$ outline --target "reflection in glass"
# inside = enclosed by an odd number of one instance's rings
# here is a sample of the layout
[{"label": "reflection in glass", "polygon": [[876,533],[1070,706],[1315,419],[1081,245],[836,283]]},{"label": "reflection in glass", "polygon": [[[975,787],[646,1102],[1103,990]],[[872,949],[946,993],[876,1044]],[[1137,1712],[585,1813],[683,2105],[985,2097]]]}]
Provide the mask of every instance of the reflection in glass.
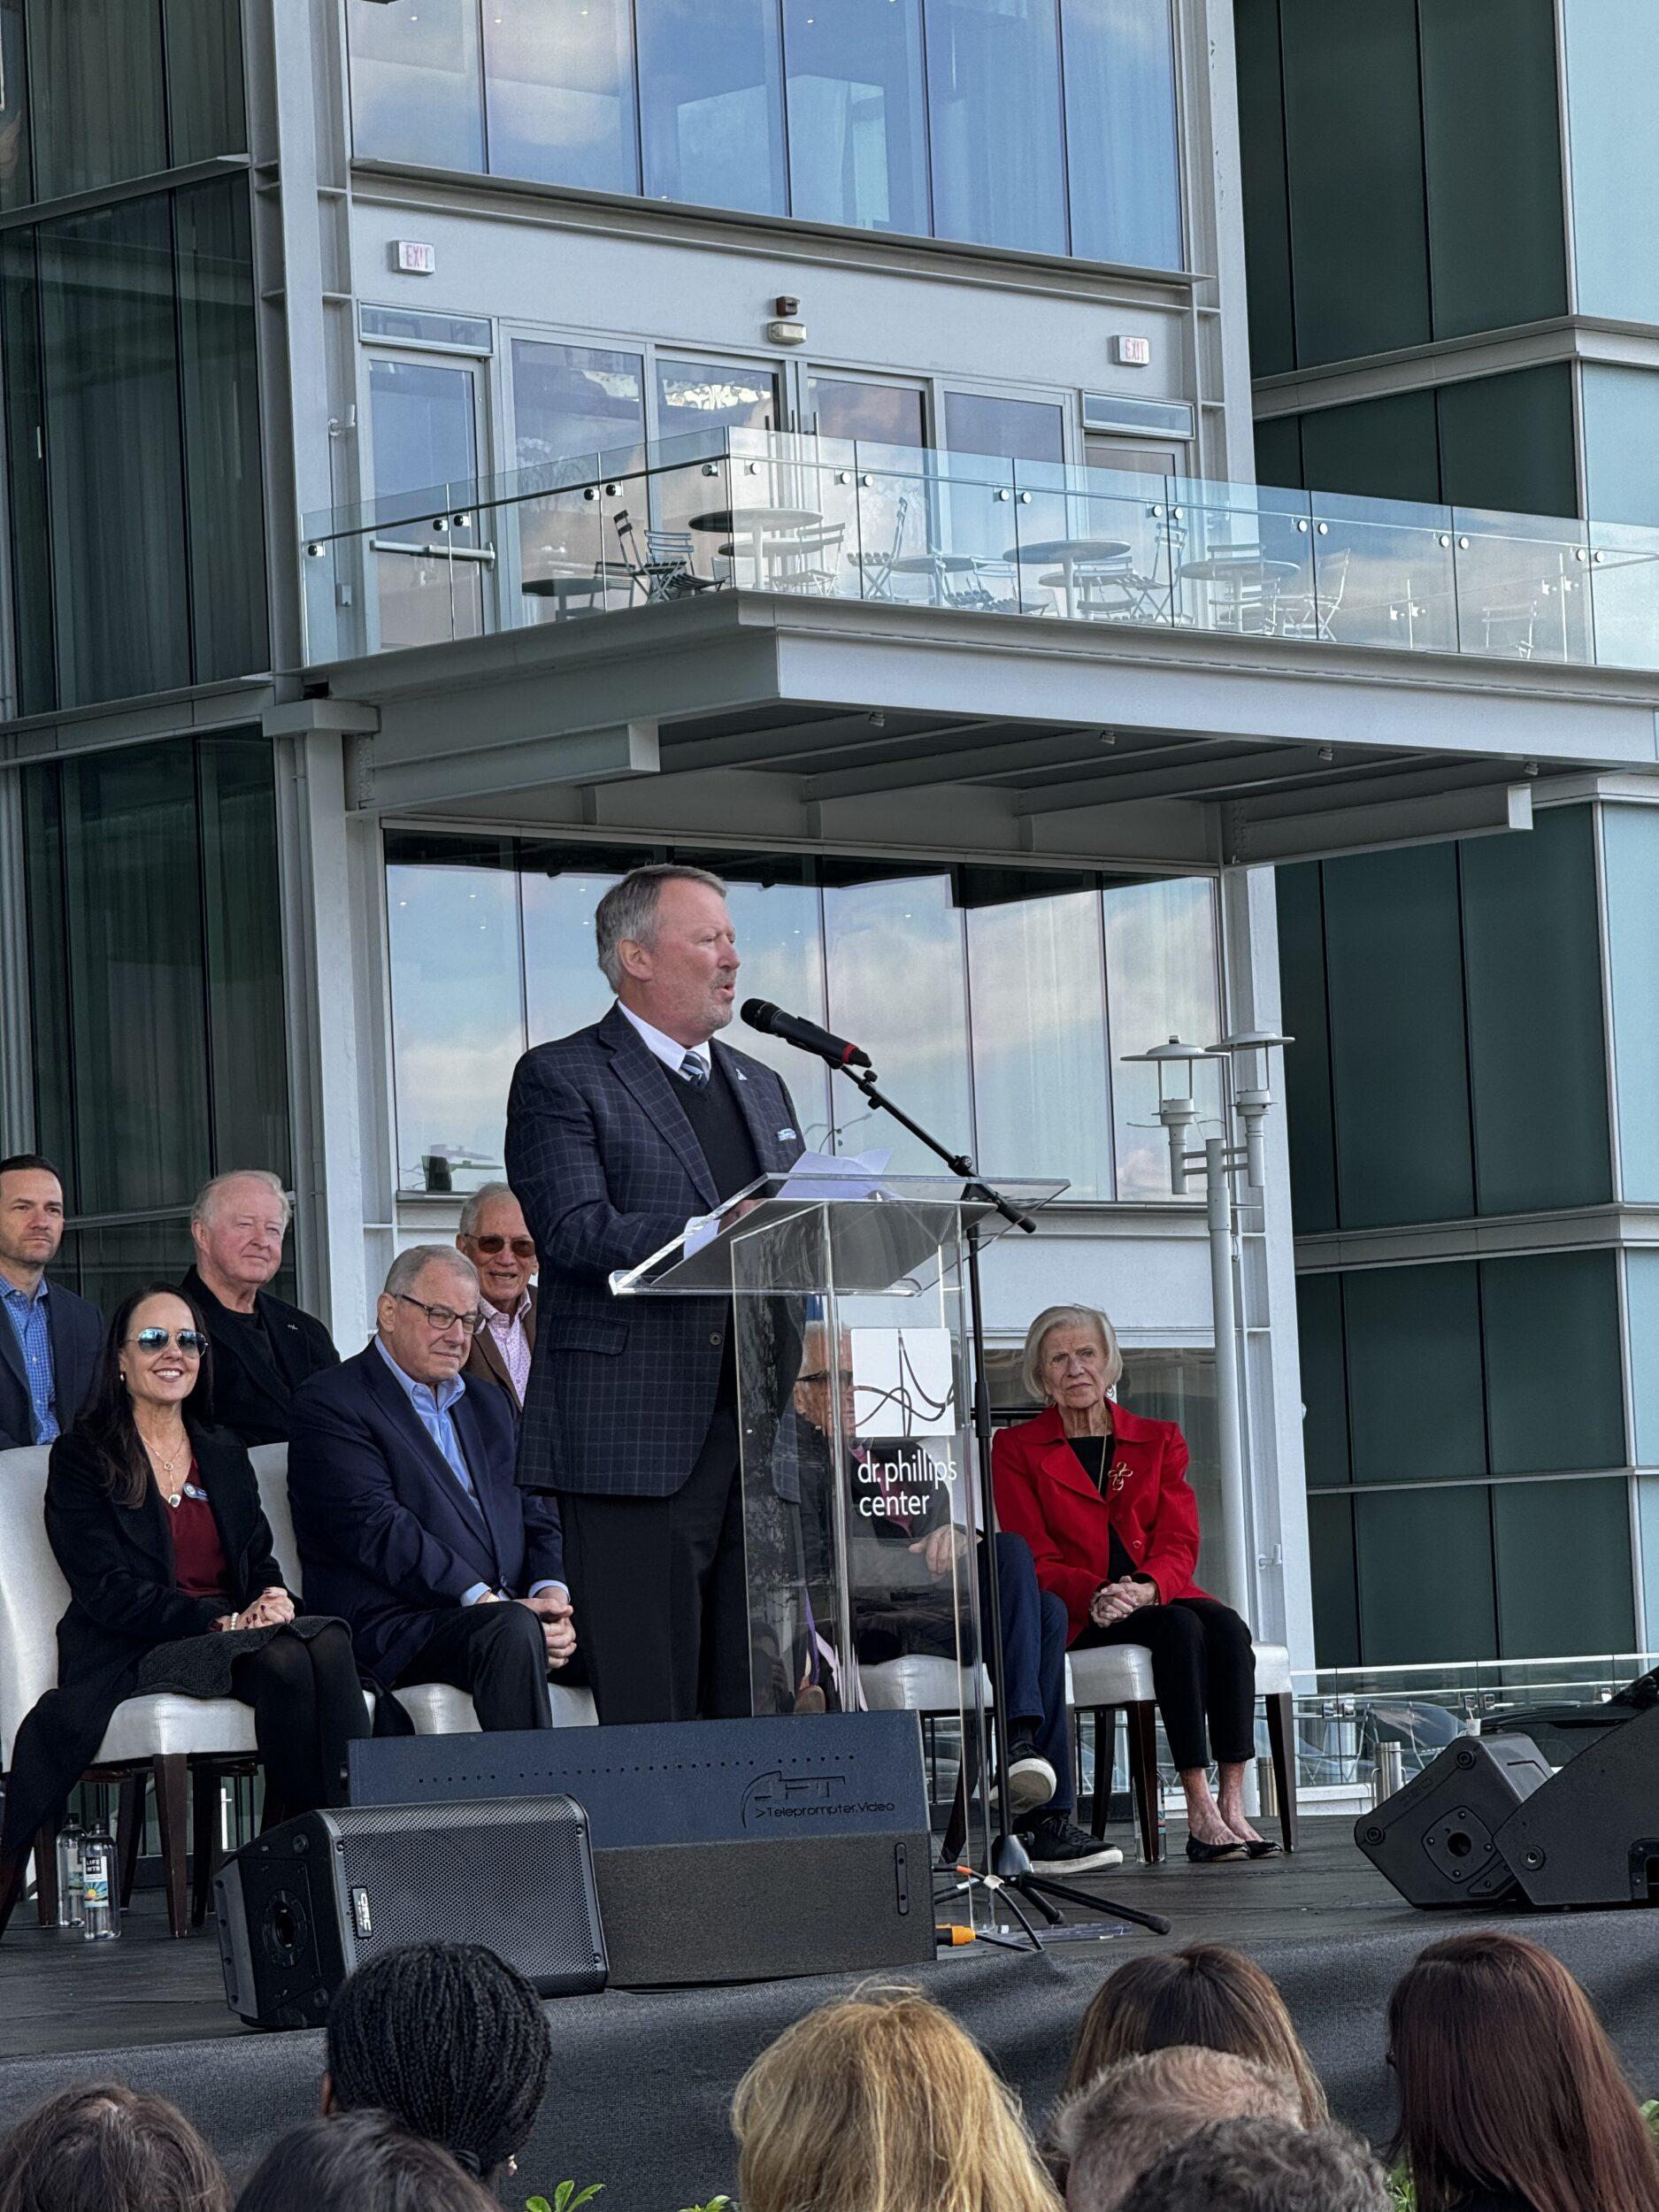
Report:
[{"label": "reflection in glass", "polygon": [[1181,224],[1172,27],[1167,0],[1062,0],[1072,252],[1082,257],[1172,269],[1181,266]]},{"label": "reflection in glass", "polygon": [[191,680],[170,198],[158,193],[42,225],[39,231],[54,595],[61,705],[170,689]]},{"label": "reflection in glass", "polygon": [[[380,503],[402,494],[471,486],[477,472],[476,388],[472,367],[371,356],[370,399],[375,491]],[[381,649],[474,634],[481,628],[483,564],[451,556],[450,545],[477,544],[478,527],[470,541],[435,533],[429,517],[384,526],[374,535],[374,558]]]},{"label": "reflection in glass", "polygon": [[1072,1187],[1068,1195],[1089,1200],[1111,1196],[1110,1122],[1099,899],[1094,888],[1074,888],[1076,879],[976,869],[964,871],[979,1164],[988,1173],[1064,1177]]},{"label": "reflection in glass", "polygon": [[1225,1581],[1219,1433],[1216,1398],[1215,1356],[1211,1351],[1126,1350],[1125,1375],[1116,1395],[1134,1413],[1145,1418],[1172,1421],[1180,1428],[1189,1450],[1188,1477],[1198,1507],[1200,1546],[1194,1579],[1210,1588]]},{"label": "reflection in glass", "polygon": [[[948,872],[892,874],[836,883],[831,866],[824,895],[830,1028],[864,1046],[895,1101],[944,1141],[972,1146],[963,936]],[[891,1149],[893,1172],[926,1172],[933,1156],[886,1117],[868,1107],[844,1086],[833,1101],[839,1150]]]},{"label": "reflection in glass", "polygon": [[0,0],[0,210],[27,204],[34,196],[30,172],[23,0]]},{"label": "reflection in glass", "polygon": [[821,437],[860,440],[913,449],[926,445],[925,397],[918,388],[814,375],[809,380],[809,410],[816,433]]},{"label": "reflection in glass", "polygon": [[[51,609],[51,557],[44,449],[43,365],[40,347],[38,261],[34,226],[0,231],[0,378],[4,378],[7,498],[12,572],[12,659],[18,695],[7,703],[7,714],[44,711],[57,703]],[[0,695],[6,690],[7,673],[0,672]]]},{"label": "reflection in glass", "polygon": [[929,228],[919,0],[783,0],[792,212],[798,219],[922,234]]},{"label": "reflection in glass", "polygon": [[83,755],[63,767],[65,879],[81,1210],[87,1213],[139,1211],[188,1202],[203,1178],[210,1155],[206,1015],[194,749],[187,743]]},{"label": "reflection in glass", "polygon": [[926,19],[935,231],[938,235],[975,243],[1064,255],[1067,250],[1058,43],[1053,0],[926,0]]},{"label": "reflection in glass", "polygon": [[360,157],[480,173],[485,168],[477,0],[348,0],[347,15],[350,69],[354,151]]},{"label": "reflection in glass", "polygon": [[628,869],[651,857],[644,852],[615,853],[600,848],[523,848],[521,887],[525,949],[527,1034],[532,1045],[563,1037],[603,1018],[611,1002],[613,994],[596,964],[594,916],[600,899]]},{"label": "reflection in glass", "polygon": [[[600,451],[616,456],[604,465],[626,470],[642,445],[645,433],[642,359],[638,354],[514,339],[511,348],[515,467],[520,471],[546,469],[581,453],[591,469]],[[604,590],[581,591],[581,579],[592,580],[600,563],[620,565],[626,549],[611,532],[617,503],[587,501],[574,489],[517,502],[521,580],[540,618],[593,610],[605,603]],[[553,481],[568,481],[562,471]]]},{"label": "reflection in glass", "polygon": [[781,75],[775,0],[653,0],[638,12],[639,71],[646,196],[782,215],[787,211],[784,173]]},{"label": "reflection in glass", "polygon": [[761,429],[773,428],[778,418],[776,381],[771,371],[752,364],[672,360],[659,357],[657,366],[657,437],[662,439],[725,426]]},{"label": "reflection in glass", "polygon": [[1056,464],[1064,461],[1064,413],[1059,404],[961,391],[948,391],[945,396],[946,441],[952,452]]},{"label": "reflection in glass", "polygon": [[30,5],[28,14],[28,62],[36,197],[45,200],[161,171],[167,166],[161,27],[157,8],[127,0],[58,0],[51,6]]},{"label": "reflection in glass", "polygon": [[506,844],[483,849],[457,842],[457,865],[389,861],[387,878],[399,1190],[468,1191],[501,1174],[506,1101],[513,1068],[526,1043],[517,879]]},{"label": "reflection in glass", "polygon": [[220,0],[163,0],[171,165],[177,166],[247,148],[240,11]]},{"label": "reflection in glass", "polygon": [[483,13],[490,165],[492,173],[600,191],[634,195],[640,188],[628,0],[492,0]]},{"label": "reflection in glass", "polygon": [[[1214,885],[1209,879],[1184,878],[1109,887],[1102,895],[1107,985],[1110,1025],[1118,1197],[1125,1200],[1171,1195],[1167,1141],[1157,1118],[1157,1071],[1155,1065],[1126,1064],[1125,1056],[1141,1053],[1172,1036],[1199,1046],[1218,1041],[1218,981]],[[1195,1068],[1194,1095],[1201,1119],[1195,1139],[1218,1133],[1221,1101],[1219,1064]]]}]

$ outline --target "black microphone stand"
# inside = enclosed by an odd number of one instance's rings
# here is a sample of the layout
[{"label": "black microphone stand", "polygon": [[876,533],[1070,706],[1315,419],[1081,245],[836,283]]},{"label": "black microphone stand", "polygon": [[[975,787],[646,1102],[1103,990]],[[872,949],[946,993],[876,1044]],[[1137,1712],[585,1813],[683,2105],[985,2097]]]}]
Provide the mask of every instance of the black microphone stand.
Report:
[{"label": "black microphone stand", "polygon": [[[1126,1919],[1160,1934],[1170,1932],[1169,1920],[1113,1900],[1094,1895],[1033,1871],[1027,1851],[1010,1826],[1009,1732],[992,1467],[992,1430],[979,1271],[979,1224],[971,1219],[966,1228],[969,1331],[973,1359],[973,1424],[978,1460],[990,1617],[988,1634],[981,1634],[990,1657],[995,1712],[995,1807],[988,1872],[1004,1887],[1026,1898],[1052,1926],[1064,1917],[1050,1901],[1053,1897],[1086,1909]],[[1032,1217],[979,1177],[971,1157],[950,1150],[879,1089],[876,1070],[841,1065],[841,1071],[873,1105],[896,1121],[964,1181],[964,1197],[992,1207],[1011,1225],[1032,1234],[1037,1226]],[[1040,1948],[1041,1940],[1013,1908]]]}]

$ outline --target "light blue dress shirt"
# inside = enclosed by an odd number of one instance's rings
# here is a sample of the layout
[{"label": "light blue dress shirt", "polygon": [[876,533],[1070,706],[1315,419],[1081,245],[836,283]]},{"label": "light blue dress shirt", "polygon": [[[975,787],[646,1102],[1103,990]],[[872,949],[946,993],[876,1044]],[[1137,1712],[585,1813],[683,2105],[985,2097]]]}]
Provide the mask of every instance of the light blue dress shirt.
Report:
[{"label": "light blue dress shirt", "polygon": [[[474,1511],[485,1518],[452,1417],[452,1409],[467,1390],[465,1379],[457,1374],[434,1386],[410,1376],[388,1352],[384,1341],[377,1335],[374,1341],[382,1359],[408,1397],[413,1409],[456,1477]],[[480,1580],[465,1593],[461,1602],[471,1605],[489,1593],[489,1585]],[[533,1596],[549,1589],[563,1588],[564,1585],[546,1578],[534,1584],[528,1594]]]},{"label": "light blue dress shirt", "polygon": [[55,1410],[55,1372],[47,1302],[49,1287],[42,1278],[32,1295],[0,1278],[0,1294],[21,1351],[30,1398],[35,1445],[50,1444],[61,1430]]}]

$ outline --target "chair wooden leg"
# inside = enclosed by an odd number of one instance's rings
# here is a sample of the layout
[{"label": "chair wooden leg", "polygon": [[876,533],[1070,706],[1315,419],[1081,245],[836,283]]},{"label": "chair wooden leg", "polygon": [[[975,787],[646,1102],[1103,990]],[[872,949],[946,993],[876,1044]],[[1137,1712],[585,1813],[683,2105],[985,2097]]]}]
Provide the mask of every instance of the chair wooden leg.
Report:
[{"label": "chair wooden leg", "polygon": [[1134,1701],[1126,1706],[1131,1789],[1135,1809],[1143,1863],[1156,1865],[1163,1856],[1158,1816],[1158,1776],[1156,1756],[1156,1708],[1154,1701]]},{"label": "chair wooden leg", "polygon": [[122,1909],[130,1904],[142,1845],[148,1777],[142,1769],[134,1769],[121,1775],[119,1788],[116,1834]]},{"label": "chair wooden leg", "polygon": [[187,1809],[188,1792],[188,1759],[181,1754],[158,1755],[150,1762],[154,1781],[170,1929],[175,1939],[189,1933],[189,1906],[187,1857]]},{"label": "chair wooden leg", "polygon": [[1094,1732],[1094,1781],[1091,1813],[1091,1832],[1096,1838],[1104,1838],[1109,1817],[1111,1787],[1115,1774],[1115,1758],[1117,1708],[1095,1708],[1093,1714]]},{"label": "chair wooden leg", "polygon": [[199,1928],[204,1924],[213,1876],[219,1863],[222,1778],[219,1770],[210,1760],[198,1763],[192,1774],[192,1927]]},{"label": "chair wooden leg", "polygon": [[38,1832],[35,1842],[37,1916],[40,1925],[49,1927],[57,1925],[59,1904],[57,1865],[57,1832],[51,1825],[45,1825]]},{"label": "chair wooden leg", "polygon": [[1298,1817],[1296,1790],[1294,1699],[1290,1692],[1271,1694],[1264,1700],[1271,1755],[1278,1796],[1282,1846],[1287,1855],[1297,1847]]}]

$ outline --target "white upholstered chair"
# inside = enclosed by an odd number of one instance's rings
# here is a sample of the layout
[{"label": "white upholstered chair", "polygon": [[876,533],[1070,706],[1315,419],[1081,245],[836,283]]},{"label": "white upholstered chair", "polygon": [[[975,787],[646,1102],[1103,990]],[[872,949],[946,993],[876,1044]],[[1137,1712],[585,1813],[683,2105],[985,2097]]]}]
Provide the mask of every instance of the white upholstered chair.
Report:
[{"label": "white upholstered chair", "polygon": [[[255,1750],[252,1710],[233,1700],[200,1700],[160,1694],[128,1699],[117,1708],[88,1772],[88,1778],[122,1784],[125,1866],[134,1856],[144,1781],[154,1780],[170,1926],[175,1937],[188,1933],[186,1804],[191,1770],[217,1778],[225,1764],[252,1759]],[[58,1684],[57,1623],[69,1604],[69,1591],[47,1540],[42,1510],[49,1454],[44,1447],[0,1453],[0,1736],[8,1763],[19,1724],[41,1696]],[[51,1832],[43,1831],[35,1846],[37,1901],[42,1922],[56,1916],[56,1856]]]},{"label": "white upholstered chair", "polygon": [[[1116,1710],[1125,1711],[1130,1786],[1143,1860],[1153,1864],[1163,1856],[1157,1814],[1156,1711],[1149,1652],[1142,1646],[1130,1644],[1073,1649],[1068,1655],[1071,1702],[1075,1711],[1093,1713],[1094,1726],[1094,1785],[1092,1826],[1095,1835],[1104,1834],[1114,1765]],[[1287,1648],[1280,1645],[1256,1644],[1256,1695],[1264,1701],[1283,1847],[1287,1853],[1295,1849],[1297,1832],[1294,1717]]]}]

